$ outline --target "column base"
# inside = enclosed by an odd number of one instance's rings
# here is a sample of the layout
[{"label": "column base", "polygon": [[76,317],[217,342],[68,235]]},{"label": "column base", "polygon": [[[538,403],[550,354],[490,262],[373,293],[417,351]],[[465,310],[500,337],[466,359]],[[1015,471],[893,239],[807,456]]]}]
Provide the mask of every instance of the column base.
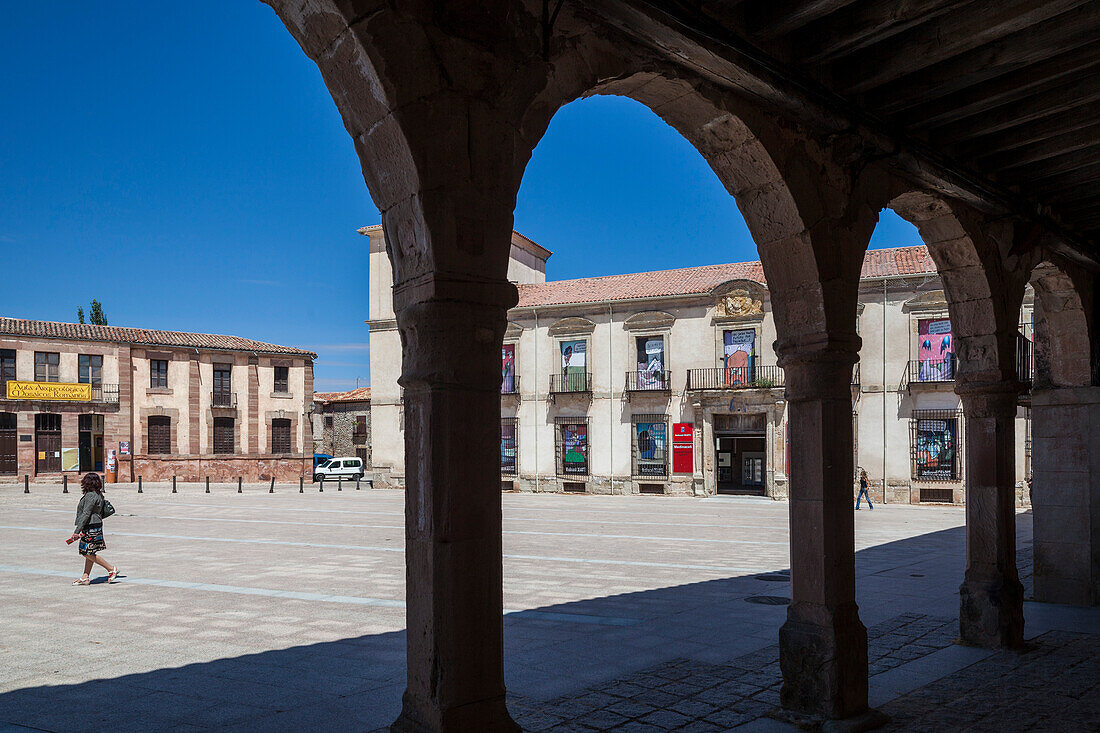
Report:
[{"label": "column base", "polygon": [[867,713],[868,674],[866,629],[858,617],[858,609],[854,603],[834,609],[802,602],[788,608],[788,618],[779,631],[780,663],[784,680],[781,690],[781,704],[787,711],[830,720],[849,719]]},{"label": "column base", "polygon": [[960,588],[960,636],[965,643],[986,648],[1003,648],[1018,649],[1024,646],[1023,586],[1017,578],[1004,578],[990,579],[966,578]]},{"label": "column base", "polygon": [[859,733],[878,729],[889,723],[891,719],[886,714],[874,709],[868,709],[865,713],[848,718],[824,720],[817,716],[812,716],[781,710],[768,714],[773,718],[794,725],[803,730],[814,730],[823,733]]},{"label": "column base", "polygon": [[421,710],[411,703],[407,691],[403,696],[403,709],[397,720],[389,727],[390,733],[464,733],[468,731],[476,731],[488,733],[521,733],[521,728],[511,717],[507,709],[504,696],[476,702],[445,710],[432,710],[430,716],[423,715]]}]

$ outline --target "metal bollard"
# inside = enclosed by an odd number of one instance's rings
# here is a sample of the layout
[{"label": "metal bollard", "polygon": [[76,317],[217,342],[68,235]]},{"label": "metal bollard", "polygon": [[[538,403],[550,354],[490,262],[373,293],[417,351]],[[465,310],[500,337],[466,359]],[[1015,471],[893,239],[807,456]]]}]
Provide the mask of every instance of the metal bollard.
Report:
[{"label": "metal bollard", "polygon": [[142,476],[138,475],[138,488],[137,493],[143,493],[142,486]]},{"label": "metal bollard", "polygon": [[323,492],[325,477],[323,474],[321,477],[319,491]]},{"label": "metal bollard", "polygon": [[342,491],[342,476],[338,476],[338,491]]},{"label": "metal bollard", "polygon": [[24,492],[25,494],[29,494],[30,493],[29,486],[29,474],[25,474],[24,488]]},{"label": "metal bollard", "polygon": [[274,493],[275,478],[273,477],[272,476],[269,491],[269,493]]},{"label": "metal bollard", "polygon": [[66,474],[64,475],[63,476],[63,494],[65,494],[69,493],[67,486],[68,482],[68,475]]},{"label": "metal bollard", "polygon": [[176,493],[177,493],[176,483],[177,481],[177,477],[173,474],[172,481],[172,489],[171,493],[175,494]]},{"label": "metal bollard", "polygon": [[210,477],[206,475],[205,480],[205,493],[210,493]]},{"label": "metal bollard", "polygon": [[238,478],[238,492],[236,493],[243,493],[242,488],[242,478],[240,475]]},{"label": "metal bollard", "polygon": [[304,478],[300,476],[299,483],[299,493],[304,493]]},{"label": "metal bollard", "polygon": [[360,478],[361,478],[358,474],[356,477],[356,491],[360,490]]}]

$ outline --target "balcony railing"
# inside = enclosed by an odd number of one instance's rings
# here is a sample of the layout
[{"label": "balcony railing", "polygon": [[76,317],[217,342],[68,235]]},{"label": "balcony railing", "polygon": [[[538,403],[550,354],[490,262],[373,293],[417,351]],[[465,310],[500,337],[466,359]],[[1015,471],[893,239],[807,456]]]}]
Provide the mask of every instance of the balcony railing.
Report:
[{"label": "balcony railing", "polygon": [[91,384],[91,401],[100,403],[115,404],[119,404],[119,388],[117,384],[100,384]]},{"label": "balcony railing", "polygon": [[776,366],[756,366],[752,367],[737,367],[687,370],[687,390],[728,390],[767,389],[785,386],[783,368]]},{"label": "balcony railing", "polygon": [[214,391],[211,397],[211,404],[213,407],[236,408],[237,404],[237,395],[233,392]]},{"label": "balcony railing", "polygon": [[512,375],[509,377],[502,380],[501,391],[501,395],[515,395],[520,393],[520,380],[519,375]]},{"label": "balcony railing", "polygon": [[903,378],[904,386],[908,389],[917,384],[938,384],[951,383],[955,381],[958,361],[953,355],[945,359],[936,361],[926,360],[922,361],[916,360],[908,362],[906,372]]},{"label": "balcony railing", "polygon": [[626,392],[638,392],[655,391],[659,392],[671,390],[671,373],[667,371],[654,372],[638,370],[626,371]]},{"label": "balcony railing", "polygon": [[586,393],[591,392],[591,374],[586,372],[569,372],[571,373],[550,374],[550,388],[549,390],[551,394],[573,393]]}]

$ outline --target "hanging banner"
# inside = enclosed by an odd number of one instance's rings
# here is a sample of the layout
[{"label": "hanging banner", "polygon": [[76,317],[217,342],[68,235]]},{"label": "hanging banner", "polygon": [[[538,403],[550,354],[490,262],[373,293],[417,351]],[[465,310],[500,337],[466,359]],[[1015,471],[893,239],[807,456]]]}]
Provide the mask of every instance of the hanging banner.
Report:
[{"label": "hanging banner", "polygon": [[723,332],[723,361],[725,386],[730,387],[751,382],[753,378],[753,371],[755,351],[755,330],[742,330],[732,331],[728,330]]},{"label": "hanging banner", "polygon": [[954,379],[954,369],[955,355],[950,319],[918,319],[918,362],[919,366],[918,377],[920,381],[949,381]]},{"label": "hanging banner", "polygon": [[561,428],[562,438],[562,466],[563,474],[570,475],[588,475],[588,457],[587,424],[562,424]]},{"label": "hanging banner", "polygon": [[503,423],[501,429],[501,473],[513,474],[516,473],[516,434],[517,426],[513,423]]},{"label": "hanging banner", "polygon": [[956,441],[957,423],[956,419],[919,419],[917,424],[916,473],[918,479],[929,480],[957,480],[957,445]]},{"label": "hanging banner", "polygon": [[693,473],[694,469],[693,452],[693,423],[673,423],[673,442],[672,446],[673,458],[673,473]]},{"label": "hanging banner", "polygon": [[635,437],[637,449],[637,458],[636,475],[643,476],[667,476],[667,439],[665,423],[640,422],[635,424]]},{"label": "hanging banner", "polygon": [[561,341],[561,364],[564,388],[569,391],[587,391],[586,359],[587,342],[583,340]]},{"label": "hanging banner", "polygon": [[90,401],[92,385],[87,383],[35,382],[27,382],[10,380],[6,384],[6,399],[31,400],[80,401]]},{"label": "hanging banner", "polygon": [[638,374],[638,389],[655,389],[667,387],[663,384],[665,367],[664,338],[659,336],[651,336],[647,337],[638,337],[636,341],[637,349],[636,367]]},{"label": "hanging banner", "polygon": [[502,393],[510,394],[515,392],[515,344],[504,344],[502,348]]}]

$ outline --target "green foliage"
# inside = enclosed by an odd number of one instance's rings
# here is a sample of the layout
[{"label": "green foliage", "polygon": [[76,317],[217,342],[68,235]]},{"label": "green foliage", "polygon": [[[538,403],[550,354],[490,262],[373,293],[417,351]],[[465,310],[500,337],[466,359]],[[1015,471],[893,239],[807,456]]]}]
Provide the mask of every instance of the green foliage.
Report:
[{"label": "green foliage", "polygon": [[84,309],[78,305],[77,312],[78,323],[83,324],[85,323]]},{"label": "green foliage", "polygon": [[98,300],[94,299],[91,302],[89,317],[90,323],[94,325],[107,326],[108,322],[101,305]]}]

